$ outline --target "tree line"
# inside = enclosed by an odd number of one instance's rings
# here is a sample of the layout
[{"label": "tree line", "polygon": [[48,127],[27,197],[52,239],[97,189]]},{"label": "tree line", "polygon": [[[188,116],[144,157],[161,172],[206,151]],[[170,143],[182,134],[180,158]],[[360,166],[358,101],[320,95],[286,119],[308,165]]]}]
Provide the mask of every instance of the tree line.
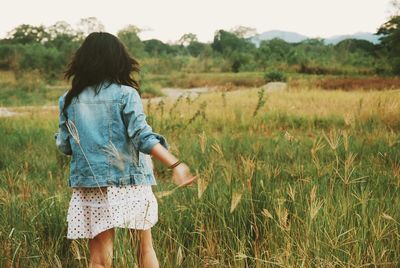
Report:
[{"label": "tree line", "polygon": [[[139,36],[141,29],[133,25],[129,25],[119,31],[117,35],[126,46],[130,53],[142,63],[142,71],[152,73],[169,73],[174,71],[197,72],[264,72],[268,70],[274,70],[312,74],[400,74],[400,16],[394,14],[388,21],[379,28],[376,34],[382,36],[378,45],[365,40],[347,39],[342,41],[335,45],[327,44],[321,39],[309,39],[296,43],[289,43],[277,38],[270,40],[262,41],[258,47],[252,42],[249,36],[252,32],[250,28],[240,27],[229,31],[221,29],[215,32],[213,41],[208,43],[200,42],[195,34],[189,33],[185,34],[176,42],[172,44],[163,42],[157,39],[141,40]],[[17,79],[25,72],[35,70],[48,80],[60,79],[64,69],[72,55],[88,33],[95,31],[104,31],[104,25],[94,17],[81,19],[76,29],[62,20],[49,27],[24,24],[18,26],[9,33],[6,38],[0,40],[0,69],[13,71]]]}]

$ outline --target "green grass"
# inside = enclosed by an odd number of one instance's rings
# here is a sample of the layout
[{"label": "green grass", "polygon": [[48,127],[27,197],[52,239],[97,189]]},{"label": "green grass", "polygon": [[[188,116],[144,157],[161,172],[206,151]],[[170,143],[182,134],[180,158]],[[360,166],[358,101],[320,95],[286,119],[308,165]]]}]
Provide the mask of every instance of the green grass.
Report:
[{"label": "green grass", "polygon": [[[399,110],[394,105],[399,101],[398,96],[390,92],[346,92],[298,91],[268,94],[256,117],[252,116],[258,102],[256,90],[203,95],[194,100],[182,99],[180,101],[146,105],[148,120],[156,131],[165,135],[171,145],[171,151],[187,163],[200,177],[196,187],[180,190],[159,199],[159,221],[153,229],[154,243],[161,267],[204,267],[206,262],[211,267],[395,267],[400,265],[400,190],[400,135]],[[72,242],[66,239],[66,212],[71,191],[67,187],[68,165],[69,159],[58,152],[54,145],[53,134],[57,129],[57,111],[32,109],[22,117],[0,118],[0,267],[57,267],[60,263],[65,267],[82,267],[87,263],[88,249],[85,241]],[[118,230],[115,245],[115,267],[132,267],[135,260],[126,231]],[[153,188],[156,193],[172,188],[169,171],[156,162],[158,185]]]}]

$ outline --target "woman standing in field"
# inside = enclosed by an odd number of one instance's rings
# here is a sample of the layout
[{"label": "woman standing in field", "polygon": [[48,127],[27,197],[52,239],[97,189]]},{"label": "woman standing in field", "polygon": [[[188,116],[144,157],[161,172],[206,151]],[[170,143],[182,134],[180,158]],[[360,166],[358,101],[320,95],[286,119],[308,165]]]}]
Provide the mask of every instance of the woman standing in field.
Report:
[{"label": "woman standing in field", "polygon": [[72,88],[59,98],[59,131],[55,136],[57,148],[64,154],[71,155],[69,185],[72,189],[72,195],[69,205],[67,218],[68,224],[67,239],[89,238],[90,260],[90,267],[112,267],[114,227],[128,227],[133,240],[137,232],[140,239],[138,255],[139,267],[159,267],[158,261],[152,244],[151,227],[158,221],[158,207],[151,186],[156,184],[149,154],[173,170],[173,182],[180,186],[191,185],[196,178],[190,172],[189,168],[168,151],[168,144],[163,136],[154,132],[147,123],[138,91],[139,87],[138,83],[131,75],[139,72],[139,63],[128,54],[123,44],[113,35],[103,32],[89,34],[75,54],[66,72],[66,79],[72,79]]}]

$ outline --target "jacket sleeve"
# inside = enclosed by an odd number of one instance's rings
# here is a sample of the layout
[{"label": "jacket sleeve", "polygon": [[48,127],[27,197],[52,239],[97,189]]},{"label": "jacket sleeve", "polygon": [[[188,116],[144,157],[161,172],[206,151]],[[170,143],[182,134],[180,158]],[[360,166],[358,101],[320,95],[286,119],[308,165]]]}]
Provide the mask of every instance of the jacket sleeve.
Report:
[{"label": "jacket sleeve", "polygon": [[158,143],[159,143],[168,150],[169,146],[164,136],[161,135],[152,131],[152,128],[147,124],[146,120],[141,99],[136,89],[130,88],[128,92],[127,96],[124,97],[123,103],[122,114],[124,123],[126,127],[128,136],[135,147],[141,152],[146,154],[150,154],[151,149]]},{"label": "jacket sleeve", "polygon": [[59,151],[66,155],[72,155],[72,152],[69,137],[70,139],[70,135],[66,126],[66,118],[62,111],[64,104],[64,96],[59,97],[59,130],[58,132],[54,134],[56,145]]}]

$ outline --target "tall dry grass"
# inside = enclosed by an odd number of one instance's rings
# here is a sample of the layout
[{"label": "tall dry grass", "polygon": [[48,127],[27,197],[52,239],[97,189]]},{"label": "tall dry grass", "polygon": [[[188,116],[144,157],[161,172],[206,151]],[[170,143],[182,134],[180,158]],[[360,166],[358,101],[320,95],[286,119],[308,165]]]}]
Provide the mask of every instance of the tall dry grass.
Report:
[{"label": "tall dry grass", "polygon": [[[156,131],[165,134],[171,145],[171,150],[192,167],[199,178],[196,188],[173,189],[169,171],[155,162],[158,184],[153,190],[159,195],[159,221],[153,229],[155,247],[162,267],[398,267],[400,257],[400,211],[397,205],[400,201],[400,150],[399,96],[396,92],[330,91],[291,89],[287,92],[265,93],[265,103],[261,106],[259,89],[211,93],[194,99],[182,98],[178,101],[165,100],[160,104],[147,105],[148,120]],[[53,143],[52,135],[57,125],[56,113],[46,110],[32,109],[29,113],[17,118],[0,119],[0,224],[0,260],[3,267],[86,267],[88,258],[87,241],[70,242],[66,238],[66,211],[70,194],[66,181],[68,173],[68,159],[58,153]],[[136,260],[126,230],[118,230],[115,245],[115,267],[135,267]]]}]

